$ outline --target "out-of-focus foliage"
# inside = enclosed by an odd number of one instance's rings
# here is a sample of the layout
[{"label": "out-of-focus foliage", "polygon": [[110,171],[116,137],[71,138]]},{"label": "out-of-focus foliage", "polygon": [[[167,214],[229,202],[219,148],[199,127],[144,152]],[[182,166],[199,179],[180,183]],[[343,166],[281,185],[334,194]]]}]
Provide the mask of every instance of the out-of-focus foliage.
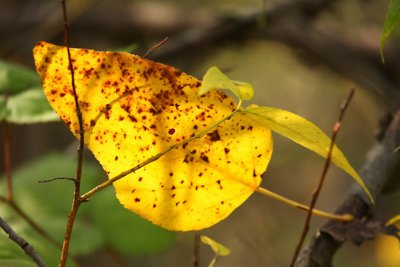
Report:
[{"label": "out-of-focus foliage", "polygon": [[390,2],[385,20],[383,30],[381,36],[381,56],[383,61],[384,59],[384,51],[383,53],[385,43],[387,39],[393,30],[395,26],[399,23],[400,19],[400,0],[390,0]]},{"label": "out-of-focus foliage", "polygon": [[56,113],[52,110],[45,97],[41,89],[40,80],[36,73],[28,68],[0,60],[0,121],[4,120],[11,123],[22,124],[30,124],[44,122],[57,121],[58,119]]},{"label": "out-of-focus foliage", "polygon": [[[105,246],[119,252],[131,255],[151,254],[166,249],[174,242],[174,234],[156,227],[125,210],[110,196],[109,195],[112,191],[99,193],[98,199],[94,199],[82,205],[75,223],[71,247],[71,253],[75,256],[87,255]],[[72,183],[66,180],[54,181],[46,183],[38,183],[39,180],[63,177],[75,174],[75,158],[60,154],[50,154],[25,164],[13,171],[13,180],[15,201],[20,204],[22,209],[47,231],[61,244],[64,237],[67,216],[74,187]],[[1,216],[8,221],[18,233],[31,243],[49,266],[56,266],[59,260],[60,250],[39,234],[6,205],[0,205]],[[23,251],[7,238],[4,234],[0,234],[0,259],[16,259],[27,258]],[[99,182],[97,178],[102,176],[101,170],[86,161],[84,167],[82,190],[88,190]],[[0,180],[1,195],[5,195],[5,179]],[[75,266],[72,262],[70,266]]]}]

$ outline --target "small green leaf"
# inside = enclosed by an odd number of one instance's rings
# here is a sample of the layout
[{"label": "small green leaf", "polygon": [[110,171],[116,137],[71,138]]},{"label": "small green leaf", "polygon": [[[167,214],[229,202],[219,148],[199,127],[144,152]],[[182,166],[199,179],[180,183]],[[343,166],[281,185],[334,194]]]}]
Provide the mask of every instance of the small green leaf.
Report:
[{"label": "small green leaf", "polygon": [[[265,126],[278,133],[325,158],[327,157],[331,141],[329,137],[318,127],[313,123],[298,115],[284,110],[270,107],[259,107],[253,105],[242,111],[248,114],[255,120],[265,125]],[[353,168],[339,148],[335,144],[335,146],[332,152],[332,162],[353,177],[358,184],[365,190],[373,203],[374,203],[373,199],[363,180]]]},{"label": "small green leaf", "polygon": [[210,237],[202,235],[200,238],[203,243],[209,245],[215,253],[216,254],[220,256],[226,256],[230,254],[230,250],[228,248],[212,239]]},{"label": "small green leaf", "polygon": [[4,93],[13,94],[25,90],[25,89],[34,85],[40,85],[40,79],[38,75],[32,70],[28,68],[15,64],[0,60],[0,93]]},{"label": "small green leaf", "polygon": [[385,20],[383,30],[381,34],[381,48],[380,46],[382,62],[383,60],[384,62],[384,46],[387,39],[396,25],[400,20],[400,0],[391,0],[389,5],[387,14]]},{"label": "small green leaf", "polygon": [[244,82],[236,81],[230,79],[217,68],[214,66],[209,68],[205,74],[200,88],[198,94],[202,95],[206,93],[210,90],[229,90],[232,92],[242,100],[251,100],[254,96],[254,90],[252,85]]},{"label": "small green leaf", "polygon": [[35,87],[15,95],[9,95],[6,100],[6,96],[0,96],[0,119],[4,119],[11,123],[22,124],[31,124],[35,123],[55,121],[60,121],[58,116],[51,107],[43,93],[40,87]]},{"label": "small green leaf", "polygon": [[209,245],[216,255],[214,257],[208,266],[209,267],[214,267],[217,260],[219,256],[226,256],[230,254],[230,250],[228,248],[212,239],[206,236],[203,235],[199,237],[203,243]]}]

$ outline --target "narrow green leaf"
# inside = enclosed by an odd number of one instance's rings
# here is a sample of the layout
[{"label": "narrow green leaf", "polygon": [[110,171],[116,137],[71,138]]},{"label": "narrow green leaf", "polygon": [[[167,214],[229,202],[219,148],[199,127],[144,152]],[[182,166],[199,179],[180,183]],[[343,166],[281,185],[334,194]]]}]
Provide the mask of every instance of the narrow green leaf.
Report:
[{"label": "narrow green leaf", "polygon": [[[327,157],[331,141],[331,140],[321,129],[311,122],[296,114],[280,109],[269,107],[250,106],[242,112],[249,114],[254,119],[274,131],[288,138],[302,146],[312,151],[325,158]],[[339,148],[335,144],[335,146],[332,152],[332,162],[353,177],[358,184],[366,191],[372,202],[374,202],[372,197],[363,180],[353,168]]]},{"label": "narrow green leaf", "polygon": [[385,43],[392,31],[396,25],[400,20],[400,0],[391,0],[388,9],[383,28],[383,30],[381,34],[381,48],[380,46],[382,62],[383,60],[384,62],[384,47]]},{"label": "narrow green leaf", "polygon": [[202,235],[200,238],[203,243],[209,245],[215,253],[216,255],[221,256],[226,256],[230,254],[230,250],[228,248],[212,239],[210,237]]},{"label": "narrow green leaf", "polygon": [[[54,111],[49,104],[42,91],[40,87],[35,87],[15,95],[11,95],[6,99],[0,99],[0,119],[5,119],[9,122],[20,124],[31,124],[35,123],[44,122],[59,121],[59,117]],[[6,102],[6,106],[4,111],[4,102]]]},{"label": "narrow green leaf", "polygon": [[28,68],[15,64],[0,60],[0,93],[6,93],[13,94],[25,90],[25,89],[34,85],[40,85],[40,79],[36,72]]},{"label": "narrow green leaf", "polygon": [[209,245],[213,251],[214,251],[215,255],[208,266],[209,267],[214,267],[217,260],[219,256],[226,256],[230,254],[230,250],[226,247],[212,239],[206,236],[203,235],[199,237],[203,243]]},{"label": "narrow green leaf", "polygon": [[254,96],[254,90],[252,85],[244,82],[236,81],[230,79],[217,68],[214,66],[209,68],[205,74],[198,94],[202,95],[206,93],[210,90],[229,90],[232,92],[242,100],[251,100]]}]

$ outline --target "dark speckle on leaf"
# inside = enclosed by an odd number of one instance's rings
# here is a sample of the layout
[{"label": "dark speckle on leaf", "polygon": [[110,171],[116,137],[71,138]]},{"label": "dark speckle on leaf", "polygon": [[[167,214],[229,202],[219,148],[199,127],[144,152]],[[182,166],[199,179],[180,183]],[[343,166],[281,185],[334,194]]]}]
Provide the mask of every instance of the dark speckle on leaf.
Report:
[{"label": "dark speckle on leaf", "polygon": [[217,141],[221,140],[218,130],[214,130],[213,132],[207,134],[207,135],[210,139],[212,141]]}]

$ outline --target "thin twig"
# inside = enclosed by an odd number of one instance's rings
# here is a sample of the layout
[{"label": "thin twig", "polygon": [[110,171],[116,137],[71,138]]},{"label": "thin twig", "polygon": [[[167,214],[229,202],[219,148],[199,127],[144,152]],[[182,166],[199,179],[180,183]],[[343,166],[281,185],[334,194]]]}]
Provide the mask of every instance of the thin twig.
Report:
[{"label": "thin twig", "polygon": [[8,224],[1,216],[0,219],[0,226],[8,236],[9,238],[10,239],[20,246],[31,259],[40,267],[48,267],[37,253],[35,249],[24,239],[17,234]]},{"label": "thin twig", "polygon": [[70,46],[69,29],[67,15],[66,2],[65,0],[61,0],[64,22],[64,41],[67,51],[70,72],[71,74],[71,82],[74,95],[74,100],[76,109],[76,113],[79,124],[79,133],[80,137],[79,144],[77,151],[78,157],[76,173],[75,182],[75,187],[74,196],[71,209],[68,215],[67,225],[64,239],[60,262],[59,265],[60,267],[64,267],[66,263],[68,257],[68,253],[71,236],[73,227],[77,213],[79,207],[82,202],[80,198],[80,190],[81,178],[83,163],[84,132],[83,126],[82,115],[81,110],[79,105],[79,101],[76,89],[75,82],[74,70],[70,50]]},{"label": "thin twig", "polygon": [[194,248],[193,261],[192,259],[193,265],[195,267],[199,267],[200,265],[199,259],[200,257],[200,236],[198,232],[196,232],[194,238]]},{"label": "thin twig", "polygon": [[354,93],[354,89],[352,89],[349,94],[347,98],[341,106],[340,114],[338,119],[333,128],[332,133],[330,147],[328,153],[323,170],[320,177],[317,187],[313,193],[312,198],[303,229],[299,242],[297,246],[291,262],[290,267],[293,267],[304,243],[306,237],[309,230],[311,218],[312,218],[313,210],[315,206],[321,191],[324,182],[330,165],[331,161],[332,152],[334,147],[336,138],[340,130],[343,119],[346,111],[353,97]]},{"label": "thin twig", "polygon": [[39,180],[38,183],[47,183],[52,182],[58,180],[66,180],[74,182],[76,181],[76,179],[71,177],[54,177],[56,178],[41,180]]},{"label": "thin twig", "polygon": [[147,57],[149,54],[163,45],[168,41],[168,37],[165,37],[165,38],[155,45],[150,48],[143,56],[142,58],[147,58]]}]

